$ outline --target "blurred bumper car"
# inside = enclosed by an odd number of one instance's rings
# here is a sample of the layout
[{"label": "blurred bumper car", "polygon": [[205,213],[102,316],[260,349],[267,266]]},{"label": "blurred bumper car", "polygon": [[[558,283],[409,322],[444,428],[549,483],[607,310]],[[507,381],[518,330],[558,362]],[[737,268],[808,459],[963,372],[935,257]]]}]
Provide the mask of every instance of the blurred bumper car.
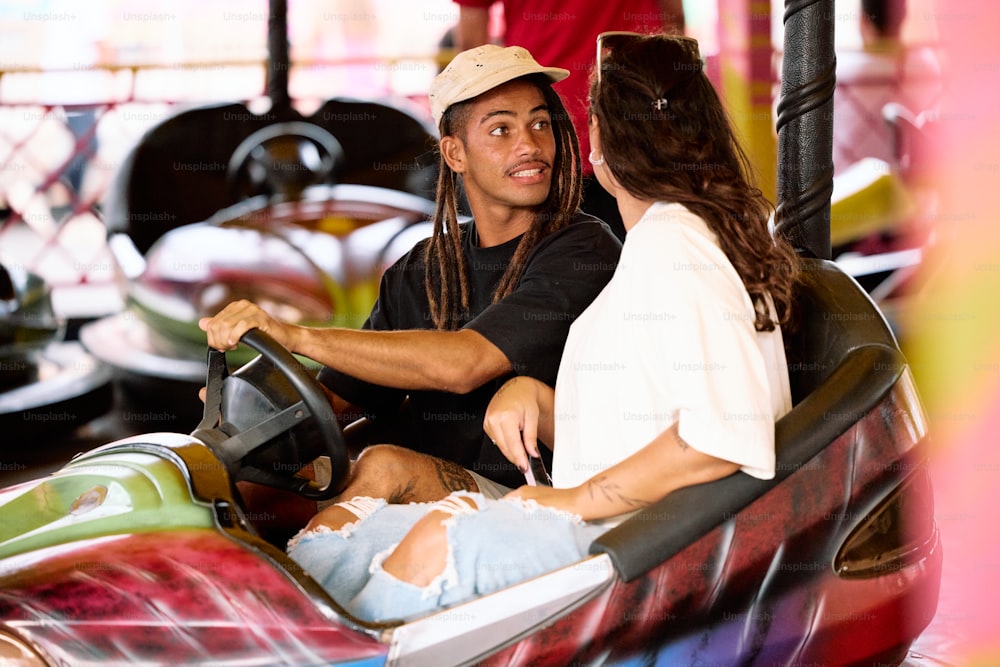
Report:
[{"label": "blurred bumper car", "polygon": [[30,432],[35,435],[52,432],[68,431],[107,411],[112,401],[111,369],[86,352],[79,342],[64,341],[65,323],[56,316],[52,308],[50,288],[34,273],[0,264],[0,429],[6,442],[11,443]]},{"label": "blurred bumper car", "polygon": [[[232,300],[250,299],[284,320],[315,326],[361,326],[373,304],[382,271],[420,238],[429,234],[434,202],[427,197],[436,179],[435,138],[415,115],[377,102],[332,100],[307,121],[297,117],[279,122],[228,107],[211,107],[184,112],[152,129],[133,150],[108,197],[106,222],[126,307],[123,312],[83,326],[79,337],[90,352],[113,367],[127,399],[140,406],[152,400],[169,415],[187,418],[201,410],[195,392],[204,379],[204,334],[197,327],[198,318],[214,314]],[[197,139],[217,126],[226,130],[202,145]],[[355,118],[365,119],[363,142],[359,140]],[[240,364],[249,358],[245,350],[233,359]],[[163,405],[167,397],[176,397],[178,405]],[[181,168],[198,164],[206,169]]]},{"label": "blurred bumper car", "polygon": [[930,274],[923,259],[934,246],[942,242],[941,236],[948,226],[937,224],[938,200],[934,157],[938,131],[934,113],[913,114],[901,104],[889,103],[883,109],[883,119],[891,131],[893,155],[891,162],[875,158],[864,158],[855,162],[834,178],[831,208],[831,240],[835,261],[872,295],[897,335],[903,335],[902,326],[909,304],[920,296]]}]

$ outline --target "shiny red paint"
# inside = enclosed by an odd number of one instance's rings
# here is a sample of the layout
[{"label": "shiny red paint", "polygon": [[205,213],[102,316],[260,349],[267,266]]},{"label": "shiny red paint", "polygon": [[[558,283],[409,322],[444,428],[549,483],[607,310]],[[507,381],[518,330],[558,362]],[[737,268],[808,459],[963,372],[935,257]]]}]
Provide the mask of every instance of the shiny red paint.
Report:
[{"label": "shiny red paint", "polygon": [[[17,633],[40,647],[59,664],[75,665],[124,663],[209,664],[266,664],[334,664],[343,661],[382,665],[386,648],[371,637],[349,629],[344,622],[324,613],[324,603],[307,592],[264,554],[212,530],[185,529],[114,536],[76,542],[6,559],[0,572],[0,618]],[[281,565],[292,566],[286,558]]]}]

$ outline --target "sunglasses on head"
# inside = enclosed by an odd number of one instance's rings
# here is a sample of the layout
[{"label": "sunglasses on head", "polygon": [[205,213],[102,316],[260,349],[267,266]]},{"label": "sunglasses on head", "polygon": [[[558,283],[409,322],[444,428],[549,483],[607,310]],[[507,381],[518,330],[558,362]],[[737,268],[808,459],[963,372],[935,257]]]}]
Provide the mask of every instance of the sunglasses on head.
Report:
[{"label": "sunglasses on head", "polygon": [[638,33],[625,31],[607,31],[599,34],[596,41],[596,80],[599,85],[601,81],[601,76],[604,58],[614,47],[616,43],[620,43],[628,39],[632,39],[643,36]]},{"label": "sunglasses on head", "polygon": [[[596,41],[596,82],[601,84],[603,63],[608,54],[612,52],[616,45],[620,45],[626,41],[650,36],[634,32],[622,31],[607,31],[599,34]],[[693,71],[701,68],[701,59],[697,40],[683,36],[677,36],[670,39],[676,52],[674,60],[681,65],[681,69]]]}]

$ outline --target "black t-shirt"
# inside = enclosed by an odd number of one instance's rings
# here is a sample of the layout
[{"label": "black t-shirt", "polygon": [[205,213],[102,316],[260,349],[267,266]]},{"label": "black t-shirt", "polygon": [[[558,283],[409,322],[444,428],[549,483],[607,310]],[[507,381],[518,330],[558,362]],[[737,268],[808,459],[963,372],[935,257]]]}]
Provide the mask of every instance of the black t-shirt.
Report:
[{"label": "black t-shirt", "polygon": [[[471,319],[460,324],[483,335],[506,355],[514,371],[463,395],[436,391],[404,391],[371,384],[325,367],[318,378],[336,394],[362,408],[368,417],[376,421],[395,417],[406,395],[410,397],[405,441],[397,443],[456,463],[509,487],[523,485],[524,477],[485,436],[483,425],[486,407],[498,388],[513,375],[531,376],[554,387],[561,354],[570,325],[608,283],[618,260],[621,246],[604,222],[580,213],[571,224],[541,240],[529,257],[519,283],[509,295],[495,304],[491,303],[495,288],[505,271],[521,237],[498,246],[484,248],[474,245],[472,223],[462,224],[463,246],[469,272]],[[379,296],[363,328],[378,330],[434,329],[424,285],[424,240],[386,271],[381,280]],[[545,463],[551,468],[550,453]]]}]

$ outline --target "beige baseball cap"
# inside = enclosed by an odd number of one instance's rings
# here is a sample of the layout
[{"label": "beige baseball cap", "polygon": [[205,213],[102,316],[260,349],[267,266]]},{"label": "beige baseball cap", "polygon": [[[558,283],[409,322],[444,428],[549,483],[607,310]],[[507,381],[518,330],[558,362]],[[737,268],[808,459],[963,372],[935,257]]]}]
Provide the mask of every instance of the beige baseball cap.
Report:
[{"label": "beige baseball cap", "polygon": [[502,47],[488,44],[458,53],[445,69],[432,82],[429,92],[431,110],[435,123],[439,123],[446,109],[454,103],[471,99],[500,85],[526,75],[537,73],[545,74],[555,83],[571,75],[569,71],[561,68],[541,66],[525,48],[517,46]]}]

